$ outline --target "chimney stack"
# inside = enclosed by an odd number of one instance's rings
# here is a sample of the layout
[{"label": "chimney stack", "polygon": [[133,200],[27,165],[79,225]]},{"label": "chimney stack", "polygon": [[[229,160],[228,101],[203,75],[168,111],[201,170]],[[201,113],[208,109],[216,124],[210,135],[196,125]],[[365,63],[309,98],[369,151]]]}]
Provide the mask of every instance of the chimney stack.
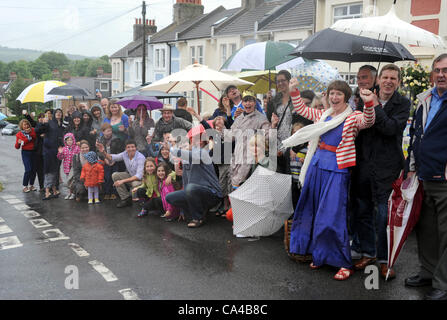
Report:
[{"label": "chimney stack", "polygon": [[103,68],[102,67],[98,67],[97,70],[97,78],[102,78],[104,74]]},{"label": "chimney stack", "polygon": [[[142,24],[141,17],[140,19],[136,18],[135,20],[135,24],[133,26],[133,41],[135,41],[139,39],[143,36],[143,31],[144,25]],[[157,27],[155,24],[155,20],[152,20],[146,19],[146,24],[145,28],[146,32],[146,36],[155,34],[157,31]]]},{"label": "chimney stack", "polygon": [[62,75],[62,80],[69,80],[70,78],[70,74],[69,70],[63,70]]},{"label": "chimney stack", "polygon": [[242,8],[247,9],[253,9],[257,7],[262,5],[264,2],[264,0],[242,0],[241,2]]},{"label": "chimney stack", "polygon": [[58,79],[60,78],[60,74],[58,69],[54,69],[52,72],[52,75],[53,79]]},{"label": "chimney stack", "polygon": [[180,24],[188,20],[194,19],[203,14],[204,10],[204,6],[201,4],[201,0],[177,0],[173,7],[173,23]]},{"label": "chimney stack", "polygon": [[9,80],[12,81],[13,81],[17,80],[17,76],[16,72],[10,72],[9,76]]}]

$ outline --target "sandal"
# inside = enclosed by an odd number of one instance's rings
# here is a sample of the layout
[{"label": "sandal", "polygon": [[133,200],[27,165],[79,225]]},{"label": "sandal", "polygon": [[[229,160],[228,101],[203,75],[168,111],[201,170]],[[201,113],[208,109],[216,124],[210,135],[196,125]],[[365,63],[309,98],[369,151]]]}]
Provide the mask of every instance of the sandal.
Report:
[{"label": "sandal", "polygon": [[200,222],[202,221],[197,220],[194,220],[190,221],[187,225],[187,227],[191,228],[195,228],[200,227],[202,223]]},{"label": "sandal", "polygon": [[143,210],[140,211],[140,213],[138,213],[137,217],[143,217],[147,215],[149,213],[147,211],[143,209]]},{"label": "sandal", "polygon": [[376,259],[377,258],[363,257],[354,265],[354,268],[357,270],[362,270],[366,268],[367,266],[372,264],[375,263]]},{"label": "sandal", "polygon": [[37,191],[37,190],[34,186],[30,186],[29,189],[29,191]]},{"label": "sandal", "polygon": [[41,199],[44,200],[49,200],[53,198],[51,194],[49,196],[45,196]]},{"label": "sandal", "polygon": [[334,275],[334,279],[342,281],[347,279],[354,273],[354,269],[340,268],[338,272]]},{"label": "sandal", "polygon": [[314,262],[310,263],[310,265],[309,265],[312,270],[315,270],[321,268],[321,266],[317,266],[312,263]]},{"label": "sandal", "polygon": [[25,193],[27,193],[31,191],[27,186],[25,187],[24,187],[22,191]]}]

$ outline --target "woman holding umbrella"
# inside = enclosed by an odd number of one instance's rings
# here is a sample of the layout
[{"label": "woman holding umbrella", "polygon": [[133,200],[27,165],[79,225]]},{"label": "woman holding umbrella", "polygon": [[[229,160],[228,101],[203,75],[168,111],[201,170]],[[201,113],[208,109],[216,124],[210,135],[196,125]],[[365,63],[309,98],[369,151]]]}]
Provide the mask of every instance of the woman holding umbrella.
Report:
[{"label": "woman holding umbrella", "polygon": [[339,268],[333,279],[340,280],[347,280],[353,272],[347,224],[348,187],[350,178],[348,168],[355,165],[355,138],[360,130],[370,127],[374,124],[375,118],[373,95],[371,91],[364,89],[359,93],[365,104],[364,112],[353,111],[347,103],[352,93],[350,88],[346,82],[337,80],[329,84],[327,91],[327,95],[330,108],[326,111],[314,109],[305,106],[296,87],[298,83],[297,79],[291,79],[290,84],[290,91],[295,112],[316,123],[298,130],[295,134],[283,141],[283,146],[290,147],[309,141],[308,152],[299,177],[303,187],[294,215],[290,239],[290,252],[302,255],[311,254],[313,259],[310,267],[315,270],[326,264]]},{"label": "woman holding umbrella", "polygon": [[148,144],[146,140],[146,136],[147,136],[150,129],[155,127],[155,123],[153,119],[148,115],[147,108],[145,104],[138,104],[136,111],[135,119],[129,127],[129,133],[130,137],[136,141],[137,146],[137,150],[144,154],[146,150]]}]

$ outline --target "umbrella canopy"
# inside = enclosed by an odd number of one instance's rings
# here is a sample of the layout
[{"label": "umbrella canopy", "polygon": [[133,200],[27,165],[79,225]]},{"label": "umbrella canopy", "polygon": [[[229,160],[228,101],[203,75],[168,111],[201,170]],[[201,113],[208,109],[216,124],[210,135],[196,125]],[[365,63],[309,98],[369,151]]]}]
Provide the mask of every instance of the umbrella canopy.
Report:
[{"label": "umbrella canopy", "polygon": [[423,198],[423,193],[422,184],[419,183],[418,177],[414,175],[410,178],[403,180],[403,171],[398,179],[393,184],[393,189],[388,202],[388,223],[387,227],[388,249],[388,269],[390,270],[394,264],[407,238],[416,224],[419,218],[420,210],[422,206]]},{"label": "umbrella canopy", "polygon": [[263,94],[268,92],[272,84],[276,85],[275,84],[276,71],[267,71],[247,71],[241,72],[235,75],[237,77],[243,80],[248,81],[253,83],[253,85],[243,85],[238,87],[241,92],[245,90],[250,90],[256,93],[261,93]]},{"label": "umbrella canopy", "polygon": [[[341,61],[352,63],[355,62],[379,62],[377,61],[393,62],[401,60],[415,60],[414,56],[402,45],[397,43],[388,42],[383,46],[383,41],[373,39],[342,32],[327,28],[316,33],[304,40],[290,55],[313,59],[319,59]],[[380,57],[383,48],[382,59]]]},{"label": "umbrella canopy", "polygon": [[7,118],[7,116],[1,112],[0,113],[0,120],[2,120],[6,118]]},{"label": "umbrella canopy", "polygon": [[281,229],[285,221],[293,212],[291,193],[291,175],[280,174],[258,166],[253,174],[245,181],[243,185],[229,195],[231,202],[234,222],[233,233],[249,237],[267,236],[271,235]]},{"label": "umbrella canopy", "polygon": [[[237,86],[251,83],[209,68],[207,66],[195,63],[178,72],[172,74],[141,89],[142,91],[149,90],[161,90],[167,93],[174,91],[191,91],[196,90],[197,96],[199,96],[199,88],[202,88],[208,91],[215,90],[223,90],[230,84]],[[200,113],[200,105],[199,99],[197,99],[199,115]]]},{"label": "umbrella canopy", "polygon": [[298,79],[299,84],[298,88],[300,91],[307,90],[311,90],[315,92],[323,92],[327,90],[329,83],[335,80],[341,80],[338,70],[334,68],[327,63],[322,61],[315,60],[303,59],[303,63],[298,65],[291,70],[292,75]]},{"label": "umbrella canopy", "polygon": [[400,43],[410,45],[439,48],[447,48],[441,37],[437,35],[399,19],[395,12],[395,4],[393,4],[390,10],[386,15],[382,16],[351,19],[345,19],[339,20],[332,25],[331,28],[338,31],[364,36],[376,39]]},{"label": "umbrella canopy", "polygon": [[163,103],[158,100],[157,98],[153,97],[149,97],[141,95],[136,95],[132,96],[126,97],[117,101],[117,104],[119,104],[125,108],[128,109],[137,109],[138,105],[143,104],[141,105],[145,105],[147,110],[151,110],[160,109],[163,107]]},{"label": "umbrella canopy", "polygon": [[72,84],[69,84],[53,88],[48,94],[68,97],[75,96],[87,96],[91,95],[89,91],[85,89]]},{"label": "umbrella canopy", "polygon": [[184,95],[183,94],[175,93],[166,93],[162,91],[154,90],[139,90],[146,86],[150,84],[151,83],[147,83],[143,85],[141,85],[136,87],[122,92],[114,95],[109,98],[114,99],[118,98],[119,99],[130,96],[139,95],[145,96],[154,97],[158,99],[164,99],[177,98],[184,97]]},{"label": "umbrella canopy", "polygon": [[65,83],[60,81],[50,80],[48,81],[43,81],[32,84],[25,88],[21,93],[16,100],[18,100],[22,103],[35,102],[45,103],[53,100],[60,99],[65,99],[66,97],[54,95],[48,95],[49,91],[56,87],[65,85]]},{"label": "umbrella canopy", "polygon": [[276,66],[289,60],[290,59],[286,56],[293,51],[294,46],[285,42],[265,41],[267,42],[254,43],[243,47],[232,54],[222,66],[220,70],[223,71],[236,71],[238,72],[252,70],[274,70]]}]

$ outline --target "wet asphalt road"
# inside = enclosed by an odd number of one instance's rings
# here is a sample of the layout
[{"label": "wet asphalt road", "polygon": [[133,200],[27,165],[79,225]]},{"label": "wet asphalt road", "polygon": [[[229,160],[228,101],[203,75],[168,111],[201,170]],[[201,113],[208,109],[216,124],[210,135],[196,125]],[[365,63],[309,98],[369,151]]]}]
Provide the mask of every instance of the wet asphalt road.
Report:
[{"label": "wet asphalt road", "polygon": [[[428,289],[409,289],[403,286],[404,279],[418,269],[415,237],[411,235],[396,264],[397,279],[387,283],[380,279],[378,290],[366,290],[364,282],[368,275],[357,271],[348,281],[340,282],[331,279],[337,270],[328,267],[314,271],[305,264],[299,264],[288,259],[283,244],[283,229],[273,236],[254,241],[235,238],[232,233],[231,223],[224,219],[210,215],[207,223],[199,229],[188,229],[184,222],[166,222],[154,215],[143,219],[135,218],[138,211],[136,204],[132,208],[116,209],[114,200],[93,206],[61,198],[41,202],[39,192],[25,194],[21,192],[23,168],[19,151],[14,149],[14,137],[0,137],[0,180],[6,189],[0,193],[0,299],[124,299],[121,289],[130,289],[134,297],[159,300],[208,299],[212,300],[243,299],[287,300],[292,299],[382,299],[421,299]],[[72,271],[64,274],[67,266],[76,266],[79,276],[79,289],[65,289],[66,278],[73,275]],[[18,247],[1,250],[1,238],[17,237],[20,242]],[[100,261],[114,276],[106,273],[105,278],[92,267],[91,261]],[[76,243],[90,254],[80,258],[68,244]],[[52,226],[35,227],[30,221],[36,219],[43,219]],[[24,216],[24,211],[36,211],[40,216],[32,218]],[[32,209],[17,209],[13,206],[24,204]],[[59,239],[55,237],[54,229],[60,229]],[[9,196],[19,200],[2,199]],[[64,196],[67,189],[61,188]]]}]

